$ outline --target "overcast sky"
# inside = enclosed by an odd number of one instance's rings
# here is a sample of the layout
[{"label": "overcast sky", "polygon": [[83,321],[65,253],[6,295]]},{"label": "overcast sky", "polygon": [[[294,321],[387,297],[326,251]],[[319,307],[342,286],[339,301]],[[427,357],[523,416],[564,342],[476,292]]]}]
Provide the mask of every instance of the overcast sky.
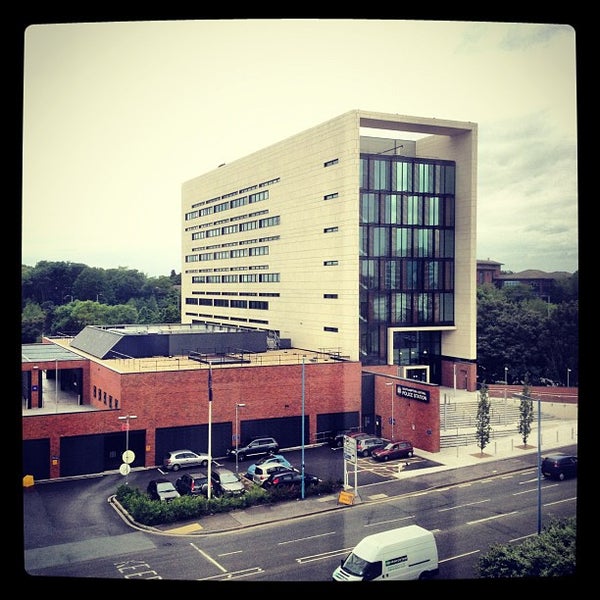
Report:
[{"label": "overcast sky", "polygon": [[186,181],[353,109],[478,123],[479,129],[478,165],[477,258],[499,261],[505,270],[577,271],[578,265],[576,31],[567,24],[379,20],[256,20],[252,19],[41,24],[27,27],[24,37],[22,264],[33,266],[39,261],[70,261],[103,268],[127,267],[155,277],[181,271],[181,185]]}]

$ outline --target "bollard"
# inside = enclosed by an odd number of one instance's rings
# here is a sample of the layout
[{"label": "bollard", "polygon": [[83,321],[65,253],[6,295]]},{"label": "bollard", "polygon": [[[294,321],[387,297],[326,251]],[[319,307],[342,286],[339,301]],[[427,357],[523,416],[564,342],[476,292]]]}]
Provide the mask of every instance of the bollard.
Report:
[{"label": "bollard", "polygon": [[32,487],[34,484],[34,477],[31,475],[25,475],[23,478],[23,485],[25,488]]}]

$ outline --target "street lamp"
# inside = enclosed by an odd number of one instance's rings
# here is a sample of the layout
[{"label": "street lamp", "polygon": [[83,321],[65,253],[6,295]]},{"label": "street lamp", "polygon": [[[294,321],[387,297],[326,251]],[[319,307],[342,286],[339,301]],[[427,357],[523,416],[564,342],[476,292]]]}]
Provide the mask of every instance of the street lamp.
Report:
[{"label": "street lamp", "polygon": [[301,390],[301,436],[301,499],[305,500],[305,354],[302,357],[302,368],[301,375],[302,373]]},{"label": "street lamp", "polygon": [[212,375],[212,363],[209,361],[208,388],[208,482],[207,480],[208,488],[207,497],[210,501],[212,494],[212,422],[212,402],[213,398]]},{"label": "street lamp", "polygon": [[246,403],[237,403],[235,407],[235,445],[236,467],[236,475],[238,472],[238,453],[239,431],[239,417],[238,415],[239,411],[238,409],[246,406]]},{"label": "street lamp", "polygon": [[[537,510],[537,533],[540,534],[542,529],[542,466],[541,445],[542,441],[541,430],[541,394],[538,394],[537,401],[537,424],[538,428],[537,435]],[[512,396],[522,399],[533,402],[533,397],[520,394],[515,394]]]},{"label": "street lamp", "polygon": [[386,386],[390,386],[391,388],[391,441],[394,441],[394,427],[395,423],[394,412],[394,399],[395,393],[394,387],[395,383],[394,382],[390,382],[385,384]]},{"label": "street lamp", "polygon": [[569,368],[567,368],[567,384],[566,386],[567,388],[570,387],[570,375],[571,369]]},{"label": "street lamp", "polygon": [[506,365],[504,368],[504,382],[505,386],[504,391],[504,424],[506,424],[507,402],[507,378],[508,368]]}]

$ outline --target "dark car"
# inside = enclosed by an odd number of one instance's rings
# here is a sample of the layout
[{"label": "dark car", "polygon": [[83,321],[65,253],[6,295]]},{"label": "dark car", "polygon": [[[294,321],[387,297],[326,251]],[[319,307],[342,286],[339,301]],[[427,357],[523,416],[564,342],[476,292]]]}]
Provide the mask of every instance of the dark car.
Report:
[{"label": "dark car", "polygon": [[[286,470],[271,474],[262,484],[263,488],[268,489],[277,488],[275,489],[300,487],[302,483],[302,475],[301,471],[293,470]],[[304,482],[305,486],[314,486],[321,482],[321,479],[314,475],[304,472]]]},{"label": "dark car", "polygon": [[402,458],[412,457],[414,454],[413,444],[409,441],[403,440],[401,441],[391,442],[382,448],[372,451],[371,458],[377,461],[381,461],[385,462],[391,460]]},{"label": "dark car", "polygon": [[171,481],[164,478],[158,478],[149,482],[147,488],[147,492],[152,500],[166,501],[170,501],[181,496]]},{"label": "dark car", "polygon": [[357,455],[359,456],[366,457],[371,456],[372,452],[376,450],[384,447],[391,442],[390,440],[375,436],[365,435],[357,438]]},{"label": "dark car", "polygon": [[219,467],[211,470],[211,474],[212,488],[216,496],[238,496],[245,493],[246,488],[238,475],[229,469]]},{"label": "dark car", "polygon": [[562,454],[564,453],[557,453],[543,457],[541,468],[543,476],[550,479],[556,479],[561,481],[569,477],[573,477],[577,476],[578,459],[577,456]]},{"label": "dark car", "polygon": [[342,448],[344,443],[344,436],[348,435],[350,436],[354,436],[358,435],[358,432],[348,429],[337,431],[329,436],[328,441],[329,446],[334,449],[337,448]]},{"label": "dark car", "polygon": [[208,491],[208,475],[201,473],[184,473],[175,481],[175,486],[180,495],[191,495],[193,496],[202,495],[206,496]]},{"label": "dark car", "polygon": [[270,454],[275,454],[279,453],[279,444],[274,438],[265,436],[254,438],[237,447],[231,447],[226,450],[227,457],[231,460],[235,460],[237,455],[238,460],[243,461],[246,457],[253,456],[262,456]]}]

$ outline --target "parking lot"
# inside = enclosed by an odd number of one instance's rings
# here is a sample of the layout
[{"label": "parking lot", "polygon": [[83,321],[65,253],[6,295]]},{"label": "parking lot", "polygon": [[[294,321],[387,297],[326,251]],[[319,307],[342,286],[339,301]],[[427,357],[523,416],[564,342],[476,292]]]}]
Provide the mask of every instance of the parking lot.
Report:
[{"label": "parking lot", "polygon": [[[326,445],[305,447],[303,454],[302,448],[283,449],[279,452],[297,469],[302,470],[302,455],[304,454],[304,469],[306,473],[314,474],[323,480],[344,481],[344,463],[343,450],[339,448],[333,449]],[[356,466],[359,485],[378,483],[387,479],[395,479],[399,473],[438,466],[440,464],[417,455],[387,462],[377,462],[369,457],[358,457]],[[127,477],[128,483],[145,490],[149,480],[154,479],[157,475],[166,477],[174,483],[183,471],[201,471],[206,472],[206,468],[197,468],[183,469],[175,473],[158,466],[145,469],[132,471]],[[238,461],[238,472],[242,480],[246,479],[244,475],[249,466],[256,462],[260,457]],[[212,460],[215,467],[222,466],[235,472],[236,462],[223,457]],[[354,465],[348,461],[346,468],[354,476]]]}]

